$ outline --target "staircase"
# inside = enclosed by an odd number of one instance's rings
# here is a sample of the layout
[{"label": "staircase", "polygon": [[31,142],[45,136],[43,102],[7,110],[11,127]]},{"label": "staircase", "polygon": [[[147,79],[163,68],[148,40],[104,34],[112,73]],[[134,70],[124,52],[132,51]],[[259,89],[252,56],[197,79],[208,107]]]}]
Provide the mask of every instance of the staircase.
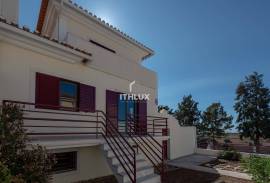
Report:
[{"label": "staircase", "polygon": [[[160,183],[160,176],[154,173],[154,169],[152,165],[147,161],[142,153],[138,152],[136,152],[136,182],[139,183]],[[131,182],[128,176],[123,167],[120,163],[115,154],[111,149],[109,145],[105,142],[102,147],[105,153],[105,155],[109,164],[117,179],[119,183],[129,183]],[[119,151],[121,153],[118,155],[123,155],[123,153]],[[130,163],[129,166],[133,166]],[[127,162],[127,157],[126,160]]]}]

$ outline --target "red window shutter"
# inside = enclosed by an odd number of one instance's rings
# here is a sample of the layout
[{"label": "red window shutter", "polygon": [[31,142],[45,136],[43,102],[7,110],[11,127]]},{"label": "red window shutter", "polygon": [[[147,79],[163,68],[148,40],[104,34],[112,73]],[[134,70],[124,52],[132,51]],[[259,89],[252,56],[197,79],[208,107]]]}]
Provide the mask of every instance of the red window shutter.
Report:
[{"label": "red window shutter", "polygon": [[137,132],[138,134],[142,134],[142,135],[147,133],[147,101],[145,100],[139,100],[137,104],[138,121],[138,128]]},{"label": "red window shutter", "polygon": [[89,112],[95,112],[96,108],[96,100],[95,102],[96,95],[95,93],[96,89],[95,87],[83,84],[80,84],[80,90],[79,95],[80,100],[79,101],[79,105],[80,111]]},{"label": "red window shutter", "polygon": [[40,108],[45,108],[54,109],[59,108],[56,106],[59,106],[59,85],[60,79],[56,77],[40,73],[36,73],[36,104],[40,104],[36,106]]},{"label": "red window shutter", "polygon": [[163,140],[162,143],[163,150],[164,154],[163,152],[163,158],[166,160],[168,160],[168,140]]},{"label": "red window shutter", "polygon": [[[118,92],[110,91],[111,90],[106,90],[106,112],[107,116],[113,126],[114,125],[117,129],[118,127],[118,104],[119,94]],[[111,126],[108,126],[108,129],[110,129],[109,127]]]}]

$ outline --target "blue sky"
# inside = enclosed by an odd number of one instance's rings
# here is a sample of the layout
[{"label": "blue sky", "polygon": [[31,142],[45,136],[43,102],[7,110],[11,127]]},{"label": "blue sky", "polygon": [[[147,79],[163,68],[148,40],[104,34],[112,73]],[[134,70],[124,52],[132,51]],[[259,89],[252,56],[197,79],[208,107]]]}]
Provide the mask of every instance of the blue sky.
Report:
[{"label": "blue sky", "polygon": [[[156,52],[155,56],[145,61],[144,65],[158,73],[159,83],[159,104],[168,105],[174,109],[184,95],[192,94],[195,99],[199,102],[200,109],[203,110],[213,102],[221,102],[229,113],[234,114],[233,107],[237,84],[247,75],[255,71],[264,74],[265,84],[270,87],[270,0],[264,0],[150,0],[76,0],[76,2],[151,48]],[[33,29],[36,24],[40,2],[39,0],[20,0],[20,23],[28,25]]]}]

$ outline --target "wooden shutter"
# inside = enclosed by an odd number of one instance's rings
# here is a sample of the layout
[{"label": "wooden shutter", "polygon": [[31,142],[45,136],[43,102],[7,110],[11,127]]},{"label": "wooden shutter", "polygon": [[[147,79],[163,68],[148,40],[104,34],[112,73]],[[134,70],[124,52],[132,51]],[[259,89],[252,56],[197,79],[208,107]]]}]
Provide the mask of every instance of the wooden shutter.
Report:
[{"label": "wooden shutter", "polygon": [[138,123],[137,133],[143,135],[147,133],[147,101],[145,100],[139,100],[137,103],[137,111],[138,117],[137,122],[138,120],[137,124]]},{"label": "wooden shutter", "polygon": [[83,84],[80,84],[79,99],[79,107],[80,111],[89,112],[95,112],[96,108],[95,109],[96,104],[95,100],[96,96],[95,91],[96,90],[95,87]]},{"label": "wooden shutter", "polygon": [[40,104],[36,107],[42,108],[57,109],[59,105],[59,85],[60,79],[56,77],[40,73],[36,73],[36,104]]},{"label": "wooden shutter", "polygon": [[[114,125],[118,130],[118,105],[119,93],[113,91],[107,90],[106,91],[106,111],[107,117],[113,126]],[[110,126],[107,127],[110,128]]]},{"label": "wooden shutter", "polygon": [[163,140],[162,142],[163,152],[164,152],[163,156],[164,160],[168,160],[168,140]]}]

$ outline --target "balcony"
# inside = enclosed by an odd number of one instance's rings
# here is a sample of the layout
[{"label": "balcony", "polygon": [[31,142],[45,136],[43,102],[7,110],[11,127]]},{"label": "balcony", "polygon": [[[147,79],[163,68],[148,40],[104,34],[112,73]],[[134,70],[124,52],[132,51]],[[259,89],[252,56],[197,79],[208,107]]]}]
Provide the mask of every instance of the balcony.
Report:
[{"label": "balcony", "polygon": [[[33,144],[38,144],[46,146],[49,149],[73,147],[93,146],[95,145],[102,144],[104,140],[103,135],[107,135],[108,131],[110,131],[110,120],[103,111],[97,110],[94,112],[78,112],[72,108],[65,108],[58,106],[50,106],[27,102],[4,100],[2,105],[10,104],[14,104],[20,107],[23,113],[24,127],[29,138]],[[121,132],[121,125],[116,127],[121,134],[128,139],[128,135],[132,134],[134,136],[161,138],[168,139],[168,129],[167,118],[151,116],[147,116],[147,125],[141,126],[136,125],[136,121],[133,119],[129,119],[126,126],[128,130],[125,133]],[[62,109],[60,110],[54,110],[56,109]]]}]

